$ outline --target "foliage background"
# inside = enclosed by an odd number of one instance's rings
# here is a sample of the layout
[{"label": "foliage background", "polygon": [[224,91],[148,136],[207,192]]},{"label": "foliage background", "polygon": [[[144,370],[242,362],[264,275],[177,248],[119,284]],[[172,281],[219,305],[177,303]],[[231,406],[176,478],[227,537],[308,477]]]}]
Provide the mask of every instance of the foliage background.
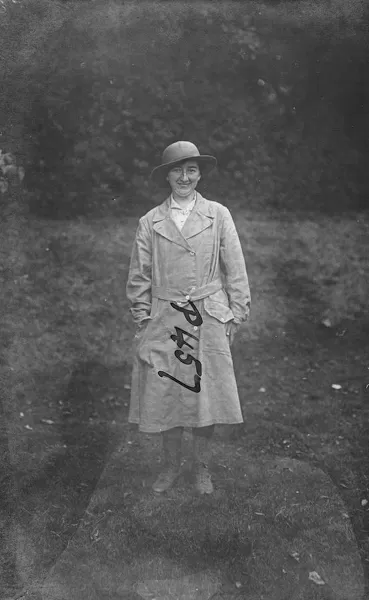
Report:
[{"label": "foliage background", "polygon": [[121,2],[84,2],[53,2],[26,0],[18,4],[8,3],[1,22],[2,65],[7,76],[2,95],[2,106],[8,106],[3,131],[7,145],[16,150],[26,167],[27,202],[33,214],[53,218],[134,212],[141,213],[161,196],[147,183],[150,170],[160,159],[163,148],[174,139],[193,139],[204,152],[213,152],[219,160],[219,174],[207,183],[206,192],[227,194],[228,203],[257,209],[271,207],[281,210],[317,209],[330,212],[366,208],[368,183],[366,163],[369,123],[367,107],[368,81],[367,58],[368,22],[363,1],[261,3]]}]

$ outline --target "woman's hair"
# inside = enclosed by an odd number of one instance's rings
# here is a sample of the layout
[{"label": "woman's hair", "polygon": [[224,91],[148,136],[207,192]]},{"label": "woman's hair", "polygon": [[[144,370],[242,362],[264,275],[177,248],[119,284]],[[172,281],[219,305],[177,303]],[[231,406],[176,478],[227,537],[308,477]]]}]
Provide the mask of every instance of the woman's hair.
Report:
[{"label": "woman's hair", "polygon": [[201,175],[201,167],[199,163],[200,162],[196,160],[196,156],[195,158],[188,158],[181,161],[170,167],[168,167],[167,174],[168,175],[171,170],[176,167],[181,165],[186,162],[193,162],[197,164],[200,173]]}]

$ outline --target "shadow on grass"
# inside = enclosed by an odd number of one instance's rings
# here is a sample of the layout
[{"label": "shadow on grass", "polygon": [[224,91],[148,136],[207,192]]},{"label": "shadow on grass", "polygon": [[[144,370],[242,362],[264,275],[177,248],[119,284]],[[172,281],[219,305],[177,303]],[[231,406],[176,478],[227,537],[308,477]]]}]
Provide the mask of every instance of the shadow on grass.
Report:
[{"label": "shadow on grass", "polygon": [[1,550],[0,555],[0,589],[13,588],[16,584],[16,556],[14,546],[11,539],[12,525],[12,520],[14,516],[15,496],[14,481],[13,472],[11,467],[8,442],[8,438],[1,394],[0,396],[0,546]]},{"label": "shadow on grass", "polygon": [[21,486],[18,499],[17,522],[32,544],[33,552],[32,579],[44,577],[65,549],[78,527],[101,475],[112,447],[113,437],[109,429],[107,420],[101,413],[101,404],[98,397],[93,391],[91,381],[101,378],[105,381],[109,376],[108,370],[102,365],[96,362],[88,362],[77,366],[71,376],[65,395],[62,399],[62,419],[60,423],[60,432],[64,448],[64,452],[57,455],[38,473]]},{"label": "shadow on grass", "polygon": [[[222,586],[228,586],[229,582],[248,578],[246,565],[252,556],[252,543],[248,536],[249,511],[247,505],[247,498],[240,500],[238,490],[221,487],[211,496],[200,497],[194,493],[188,464],[184,466],[182,474],[174,488],[166,494],[156,495],[151,490],[151,484],[160,468],[155,462],[161,445],[150,441],[147,446],[140,438],[141,434],[136,431],[126,447],[116,452],[105,474],[100,494],[91,510],[93,514],[85,525],[80,542],[82,548],[88,540],[87,531],[93,530],[94,522],[99,524],[98,554],[100,558],[90,559],[96,570],[107,564],[111,565],[119,563],[128,579],[136,582],[144,579],[163,580],[199,575],[210,570],[221,573]],[[116,482],[119,475],[124,481],[124,486],[118,487]],[[231,597],[234,598],[235,588],[234,584]]]}]

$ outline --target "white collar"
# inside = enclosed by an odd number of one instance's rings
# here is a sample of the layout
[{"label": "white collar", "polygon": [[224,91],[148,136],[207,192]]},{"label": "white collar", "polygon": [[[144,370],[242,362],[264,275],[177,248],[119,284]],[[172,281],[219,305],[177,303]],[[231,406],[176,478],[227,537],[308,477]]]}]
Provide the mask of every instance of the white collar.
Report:
[{"label": "white collar", "polygon": [[173,198],[173,194],[171,194],[171,208],[175,208],[179,209],[183,211],[191,211],[193,208],[195,204],[197,196],[195,191],[193,200],[185,207],[187,208],[182,208],[182,206]]}]

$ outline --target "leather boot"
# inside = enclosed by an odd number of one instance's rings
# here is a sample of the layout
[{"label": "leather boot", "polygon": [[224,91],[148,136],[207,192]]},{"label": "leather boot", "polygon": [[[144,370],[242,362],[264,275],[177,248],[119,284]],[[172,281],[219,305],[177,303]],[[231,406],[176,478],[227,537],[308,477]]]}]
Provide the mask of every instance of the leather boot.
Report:
[{"label": "leather boot", "polygon": [[193,429],[193,471],[195,478],[195,488],[199,494],[211,494],[214,490],[209,469],[209,464],[211,453],[210,446],[210,442],[214,427],[210,426],[211,427]]},{"label": "leather boot", "polygon": [[163,493],[171,488],[180,474],[182,437],[183,429],[182,427],[178,427],[162,432],[164,457],[164,468],[152,486],[153,491],[157,493]]}]

